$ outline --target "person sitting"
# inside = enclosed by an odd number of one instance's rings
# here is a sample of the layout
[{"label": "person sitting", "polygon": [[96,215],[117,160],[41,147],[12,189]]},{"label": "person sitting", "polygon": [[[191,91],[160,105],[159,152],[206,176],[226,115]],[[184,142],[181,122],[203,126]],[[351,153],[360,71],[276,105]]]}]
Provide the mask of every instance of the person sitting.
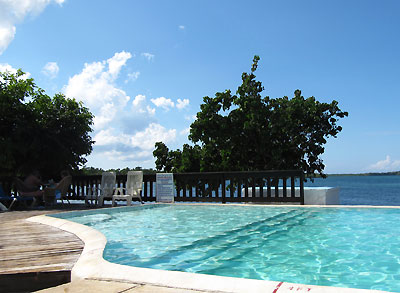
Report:
[{"label": "person sitting", "polygon": [[24,181],[23,181],[18,178],[14,178],[14,185],[16,190],[21,197],[28,197],[33,199],[32,206],[36,205],[38,203],[42,202],[42,198],[43,196],[44,190],[40,189],[42,184],[41,179],[40,173],[38,171],[34,171],[28,175]]},{"label": "person sitting", "polygon": [[66,193],[68,190],[72,178],[70,174],[67,170],[63,170],[60,174],[61,176],[61,180],[57,183],[56,183],[51,180],[51,182],[50,186],[45,189],[44,192],[44,198],[45,204],[49,204],[54,203],[59,199],[63,199],[63,195],[67,201],[69,202],[68,198],[65,197],[66,196],[61,193]]},{"label": "person sitting", "polygon": [[71,176],[68,170],[63,170],[60,172],[61,178],[61,180],[57,183],[54,184],[56,190],[55,193],[56,199],[60,199],[61,197],[61,186],[60,186],[64,178]]},{"label": "person sitting", "polygon": [[38,170],[34,170],[26,177],[23,183],[24,183],[26,190],[26,191],[33,192],[38,191],[40,190],[42,185],[43,185],[41,178],[40,172]]}]

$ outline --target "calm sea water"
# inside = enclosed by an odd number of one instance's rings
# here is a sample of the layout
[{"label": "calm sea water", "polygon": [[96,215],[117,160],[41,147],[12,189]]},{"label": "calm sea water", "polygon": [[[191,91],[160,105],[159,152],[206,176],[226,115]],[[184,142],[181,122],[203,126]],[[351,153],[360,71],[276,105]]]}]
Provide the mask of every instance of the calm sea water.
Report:
[{"label": "calm sea water", "polygon": [[400,176],[330,176],[325,179],[319,178],[315,178],[314,183],[308,182],[304,186],[317,187],[327,186],[332,187],[340,187],[340,203],[343,205],[375,205],[396,206],[400,206]]}]

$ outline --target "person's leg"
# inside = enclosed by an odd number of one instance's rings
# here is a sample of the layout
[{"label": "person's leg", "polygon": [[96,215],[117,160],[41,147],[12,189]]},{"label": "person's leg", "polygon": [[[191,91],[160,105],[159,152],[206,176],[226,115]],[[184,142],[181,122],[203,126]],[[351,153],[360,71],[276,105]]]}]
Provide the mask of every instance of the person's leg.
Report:
[{"label": "person's leg", "polygon": [[45,188],[43,194],[43,200],[45,205],[53,205],[55,203],[56,197],[56,189],[54,188]]}]

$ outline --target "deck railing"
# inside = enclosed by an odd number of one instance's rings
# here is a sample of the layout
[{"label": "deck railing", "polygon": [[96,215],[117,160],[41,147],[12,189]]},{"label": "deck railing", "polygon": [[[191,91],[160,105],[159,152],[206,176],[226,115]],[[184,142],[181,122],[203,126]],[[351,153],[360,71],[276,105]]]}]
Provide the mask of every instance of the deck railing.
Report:
[{"label": "deck railing", "polygon": [[[70,188],[69,197],[72,199],[84,200],[87,193],[94,188],[100,188],[101,180],[101,175],[82,175],[78,176],[73,176],[71,190]],[[143,176],[143,187],[141,198],[142,196],[143,201],[156,201],[155,190],[156,174],[148,174]],[[116,183],[117,187],[125,187],[127,179],[127,175],[116,175]]]},{"label": "deck railing", "polygon": [[[227,202],[298,202],[304,205],[304,175],[302,171],[249,171],[245,172],[221,172],[199,173],[182,173],[174,174],[175,185],[176,189],[175,201],[187,201],[218,202],[226,203]],[[296,192],[296,181],[299,186]]]},{"label": "deck railing", "polygon": [[[247,171],[245,172],[209,172],[187,173],[178,173],[174,174],[175,191],[174,197],[174,201],[209,202],[287,202],[304,204],[304,173],[301,171]],[[89,190],[95,187],[100,187],[101,179],[101,175],[90,175],[84,176],[74,175],[68,197],[73,200],[84,200]],[[156,174],[148,174],[143,176],[143,180],[142,201],[156,201]],[[7,191],[11,192],[11,186],[12,178],[1,178],[0,183]],[[127,175],[116,175],[116,183],[118,187],[125,187]]]}]

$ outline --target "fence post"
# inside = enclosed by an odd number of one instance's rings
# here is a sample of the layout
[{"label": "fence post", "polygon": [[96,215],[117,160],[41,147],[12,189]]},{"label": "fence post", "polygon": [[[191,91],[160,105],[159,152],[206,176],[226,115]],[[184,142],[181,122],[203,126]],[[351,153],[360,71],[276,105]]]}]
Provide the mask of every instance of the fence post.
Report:
[{"label": "fence post", "polygon": [[301,171],[300,180],[300,201],[301,199],[300,204],[303,205],[304,205],[304,173],[305,172]]},{"label": "fence post", "polygon": [[226,186],[225,177],[225,173],[223,173],[222,176],[222,203],[226,203]]}]

